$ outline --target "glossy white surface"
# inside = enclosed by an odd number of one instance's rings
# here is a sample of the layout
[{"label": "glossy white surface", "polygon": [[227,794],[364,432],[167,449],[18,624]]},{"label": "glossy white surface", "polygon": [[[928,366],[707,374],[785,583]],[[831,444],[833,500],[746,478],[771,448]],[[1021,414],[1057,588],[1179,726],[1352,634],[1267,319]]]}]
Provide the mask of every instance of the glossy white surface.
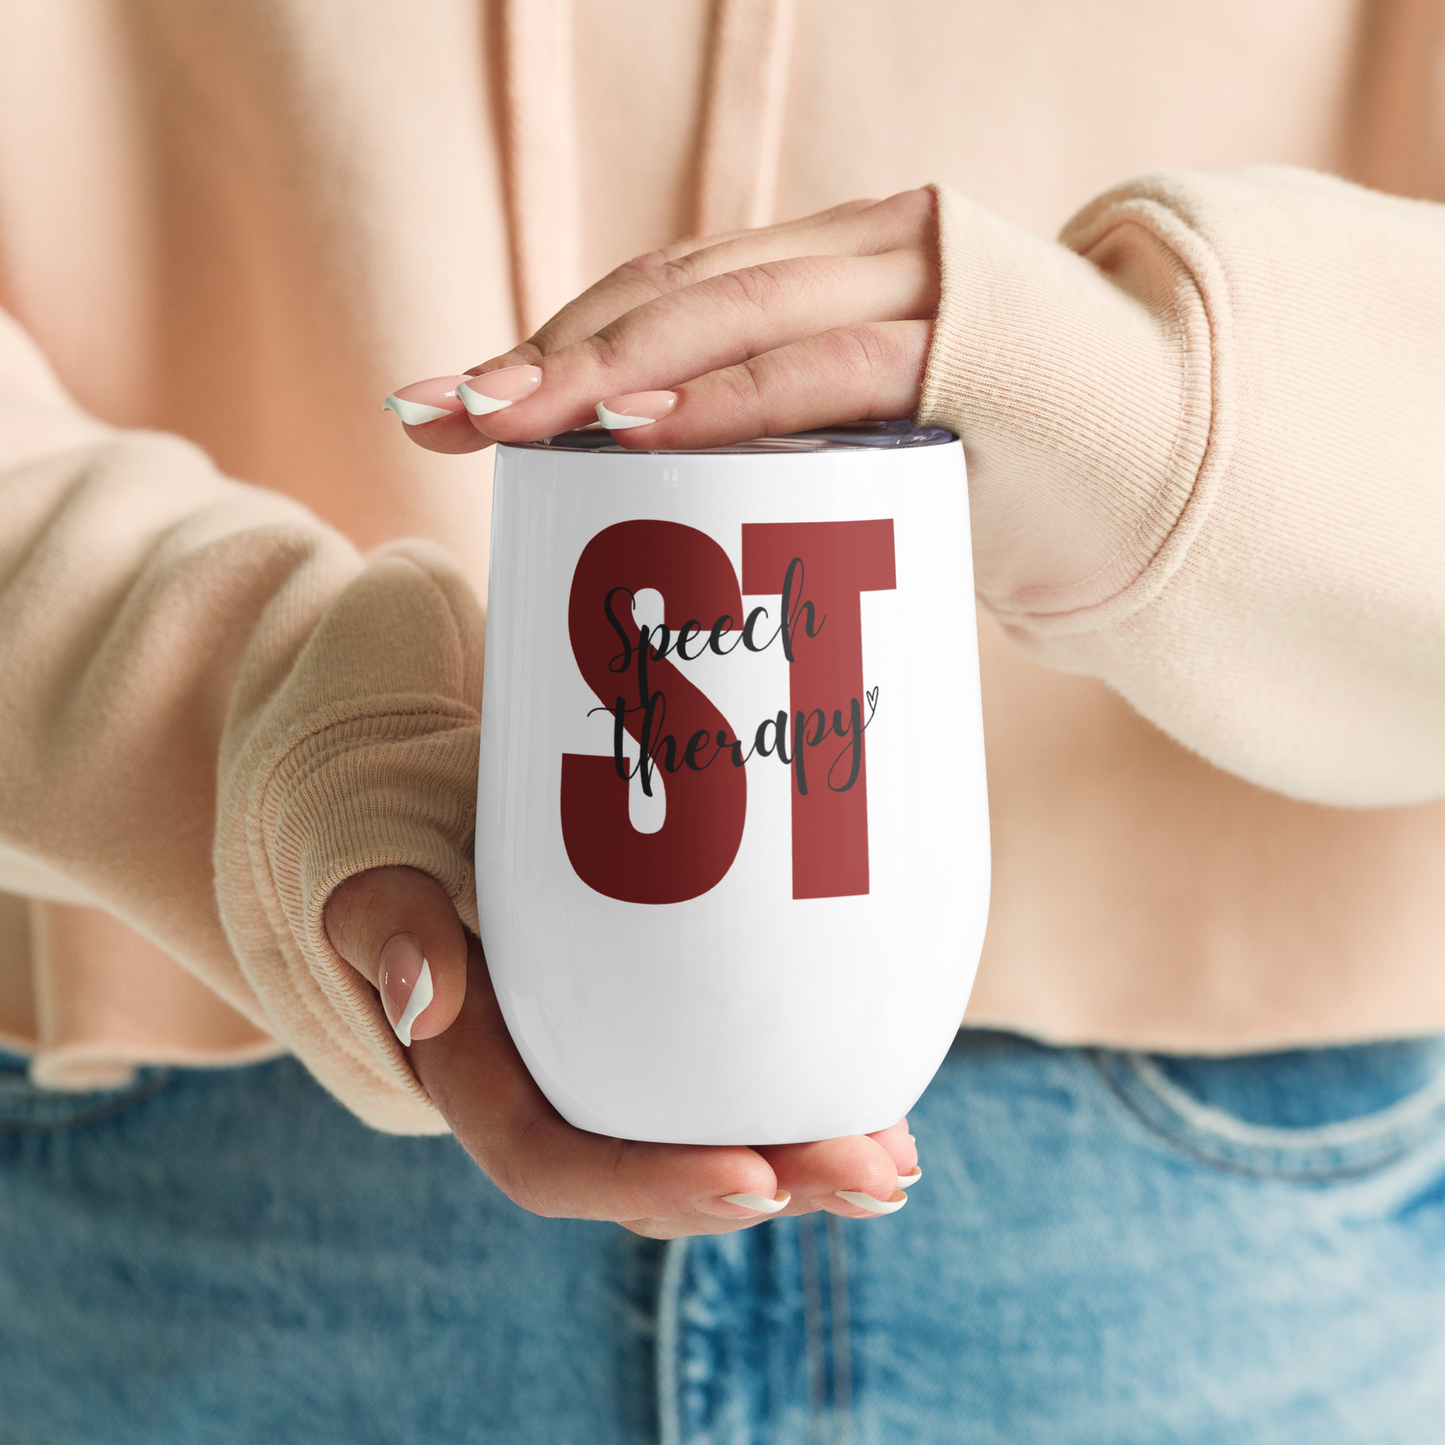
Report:
[{"label": "glossy white surface", "polygon": [[604,428],[610,431],[630,429],[653,424],[658,418],[630,415],[614,412],[605,407],[601,402],[596,405],[597,418]]},{"label": "glossy white surface", "polygon": [[471,415],[488,415],[507,408],[514,404],[515,398],[497,398],[489,396],[480,391],[474,390],[463,381],[458,383],[456,394]]},{"label": "glossy white surface", "polygon": [[446,409],[404,399],[390,394],[383,402],[383,409],[393,411],[404,424],[412,426],[423,425],[451,414]]},{"label": "glossy white surface", "polygon": [[[502,1011],[527,1065],[555,1106],[574,1125],[600,1133],[667,1142],[769,1144],[880,1130],[907,1113],[943,1059],[963,1014],[982,943],[989,888],[989,845],[963,448],[956,444],[906,449],[771,455],[597,453],[497,448],[476,851],[481,931]],[[560,805],[563,753],[614,757],[614,719],[584,681],[569,638],[568,601],[581,551],[602,529],[633,518],[677,522],[710,535],[741,574],[743,524],[892,519],[896,586],[861,594],[863,680],[877,707],[866,733],[868,891],[843,897],[792,896],[792,771],[764,757],[746,763],[747,810],[736,858],[716,886],[681,903],[633,903],[606,896],[579,878],[564,843]],[[743,734],[790,704],[788,663],[777,646],[675,664]],[[655,832],[666,812],[666,777],[653,798],[628,784],[631,827]],[[638,621],[662,621],[663,598],[634,579]],[[779,606],[775,594],[741,595],[744,608]]]},{"label": "glossy white surface", "polygon": [[409,1047],[412,1041],[411,1030],[416,1021],[434,999],[434,985],[428,961],[424,959],[419,976],[403,1013],[394,1026],[395,1031],[403,1047]]}]

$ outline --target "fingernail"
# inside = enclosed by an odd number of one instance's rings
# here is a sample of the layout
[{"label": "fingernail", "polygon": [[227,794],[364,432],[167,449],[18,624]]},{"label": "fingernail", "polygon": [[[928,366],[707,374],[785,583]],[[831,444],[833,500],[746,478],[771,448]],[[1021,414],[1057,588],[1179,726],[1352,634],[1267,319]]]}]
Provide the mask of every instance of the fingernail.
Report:
[{"label": "fingernail", "polygon": [[646,426],[662,419],[671,413],[677,402],[677,393],[663,390],[622,395],[598,403],[596,409],[599,422],[610,431]]},{"label": "fingernail", "polygon": [[792,1195],[785,1191],[780,1191],[771,1199],[749,1193],[739,1193],[721,1197],[723,1202],[735,1205],[739,1207],[767,1214],[774,1214],[785,1208],[790,1201]]},{"label": "fingernail", "polygon": [[921,1168],[915,1166],[914,1170],[909,1175],[899,1176],[898,1181],[898,1186],[903,1189],[906,1189],[921,1178]]},{"label": "fingernail", "polygon": [[410,935],[402,934],[391,938],[382,948],[379,969],[380,990],[386,1015],[402,1045],[409,1047],[412,1041],[411,1030],[419,1016],[433,1000],[434,991],[430,967],[416,939]]},{"label": "fingernail", "polygon": [[382,409],[393,411],[403,423],[412,426],[423,425],[462,410],[464,405],[457,393],[458,384],[466,378],[456,376],[427,379],[404,386],[385,398]]},{"label": "fingernail", "polygon": [[480,416],[500,411],[529,396],[539,388],[543,380],[541,369],[535,366],[521,365],[504,368],[478,376],[465,376],[459,379],[457,395],[471,415]]},{"label": "fingernail", "polygon": [[895,1213],[907,1203],[908,1196],[901,1190],[895,1190],[892,1197],[885,1202],[863,1192],[841,1190],[836,1192],[837,1197],[872,1214],[882,1215]]}]

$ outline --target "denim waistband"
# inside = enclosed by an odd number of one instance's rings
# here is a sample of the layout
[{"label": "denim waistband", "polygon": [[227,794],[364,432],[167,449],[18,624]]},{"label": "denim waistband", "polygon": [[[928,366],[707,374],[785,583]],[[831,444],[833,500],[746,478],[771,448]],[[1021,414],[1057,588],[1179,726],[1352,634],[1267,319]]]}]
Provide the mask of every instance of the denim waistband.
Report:
[{"label": "denim waistband", "polygon": [[1096,1050],[1090,1056],[1122,1099],[1154,1130],[1199,1161],[1230,1171],[1308,1183],[1366,1174],[1390,1164],[1445,1127],[1445,1036],[1222,1058],[1185,1057]]},{"label": "denim waistband", "polygon": [[120,1088],[74,1092],[40,1088],[29,1081],[27,1057],[0,1049],[0,1132],[46,1132],[83,1127],[114,1115],[157,1093],[170,1081],[176,1071],[166,1067],[141,1068],[130,1083]]}]

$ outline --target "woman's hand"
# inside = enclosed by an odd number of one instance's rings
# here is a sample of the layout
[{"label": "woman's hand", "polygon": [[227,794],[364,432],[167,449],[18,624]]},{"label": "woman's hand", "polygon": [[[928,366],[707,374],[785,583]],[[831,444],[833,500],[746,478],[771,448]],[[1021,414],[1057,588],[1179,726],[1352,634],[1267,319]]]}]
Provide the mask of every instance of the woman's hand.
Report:
[{"label": "woman's hand", "polygon": [[465,374],[412,384],[388,399],[414,441],[435,451],[463,452],[500,442],[535,440],[603,419],[621,445],[644,450],[707,447],[860,419],[888,419],[911,415],[917,406],[939,288],[934,196],[918,189],[878,202],[858,201],[810,218],[757,231],[684,242],[625,264],[570,303],[527,342]]},{"label": "woman's hand", "polygon": [[[822,1210],[857,1219],[894,1211],[906,1197],[897,1185],[916,1171],[916,1148],[905,1121],[878,1134],[767,1148],[649,1144],[604,1137],[573,1128],[549,1104],[521,1060],[500,1013],[479,943],[467,935],[445,891],[428,875],[406,868],[382,868],[358,875],[341,884],[327,904],[327,933],[337,952],[379,989],[388,1018],[409,1037],[411,1063],[446,1121],[486,1174],[518,1205],[544,1216],[614,1220],[654,1239],[731,1231],[780,1213],[799,1214]],[[424,962],[432,999],[407,1018]],[[872,1209],[840,1196],[840,1192],[873,1201]],[[750,1196],[771,1208],[731,1201]]]}]

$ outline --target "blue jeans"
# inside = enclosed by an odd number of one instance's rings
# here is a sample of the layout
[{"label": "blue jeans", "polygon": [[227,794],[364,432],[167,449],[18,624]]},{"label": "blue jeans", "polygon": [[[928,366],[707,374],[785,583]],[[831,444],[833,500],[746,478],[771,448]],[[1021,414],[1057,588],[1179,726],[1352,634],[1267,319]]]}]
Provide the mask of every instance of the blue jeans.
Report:
[{"label": "blue jeans", "polygon": [[506,1202],[448,1139],[399,1139],[368,1132],[288,1060],[230,1072],[152,1071],[126,1092],[76,1097],[34,1092],[14,1059],[0,1065],[0,1441],[3,1445],[492,1442],[514,1445],[875,1445],[968,1442],[1249,1442],[1254,1445],[1438,1442],[1445,1436],[1445,1039],[1210,1061],[1040,1047],[1008,1035],[964,1032],[913,1118],[925,1173],[900,1215],[859,1223],[821,1216],[775,1221],[741,1233],[661,1246],[606,1224],[535,1219]]}]

